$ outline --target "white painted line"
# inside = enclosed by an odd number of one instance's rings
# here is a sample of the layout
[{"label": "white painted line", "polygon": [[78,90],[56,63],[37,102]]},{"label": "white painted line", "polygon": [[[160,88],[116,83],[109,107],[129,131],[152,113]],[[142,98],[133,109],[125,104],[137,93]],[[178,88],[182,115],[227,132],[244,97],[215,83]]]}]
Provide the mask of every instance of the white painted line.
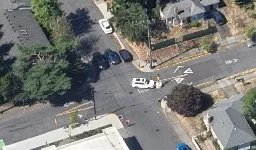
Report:
[{"label": "white painted line", "polygon": [[188,83],[186,84],[188,85],[192,85],[192,82]]},{"label": "white painted line", "polygon": [[180,77],[173,79],[179,84],[186,78],[178,78]]},{"label": "white painted line", "polygon": [[184,74],[189,74],[193,73],[192,69],[190,68],[188,68],[185,72],[184,70]]},{"label": "white painted line", "polygon": [[235,58],[231,60],[227,60],[226,59],[225,64],[229,64],[234,63],[238,61],[239,60]]},{"label": "white painted line", "polygon": [[149,91],[149,89],[137,89],[139,93],[143,93],[144,92]]},{"label": "white painted line", "polygon": [[176,71],[180,68],[184,68],[184,66],[179,66],[175,69],[174,73],[176,73]]}]

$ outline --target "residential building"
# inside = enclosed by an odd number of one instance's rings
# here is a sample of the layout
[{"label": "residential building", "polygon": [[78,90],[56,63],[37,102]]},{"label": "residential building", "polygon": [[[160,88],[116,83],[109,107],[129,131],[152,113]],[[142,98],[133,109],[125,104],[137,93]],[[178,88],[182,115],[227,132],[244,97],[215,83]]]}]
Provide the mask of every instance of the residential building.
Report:
[{"label": "residential building", "polygon": [[243,115],[243,108],[242,100],[244,95],[243,94],[239,94],[239,95],[234,96],[229,99],[222,102],[218,103],[215,105],[209,110],[207,112],[204,117],[204,123],[205,123],[208,130],[212,132],[213,137],[216,139],[222,150],[230,148],[232,148],[235,150],[248,150],[252,148],[253,144],[256,140],[256,139],[255,135],[244,116]]},{"label": "residential building", "polygon": [[160,11],[160,15],[163,20],[166,20],[166,22],[169,27],[178,26],[182,26],[184,21],[191,22],[189,21],[196,20],[204,20],[204,14],[210,10],[218,8],[218,3],[221,1],[217,0],[172,0],[172,1],[164,6]]}]

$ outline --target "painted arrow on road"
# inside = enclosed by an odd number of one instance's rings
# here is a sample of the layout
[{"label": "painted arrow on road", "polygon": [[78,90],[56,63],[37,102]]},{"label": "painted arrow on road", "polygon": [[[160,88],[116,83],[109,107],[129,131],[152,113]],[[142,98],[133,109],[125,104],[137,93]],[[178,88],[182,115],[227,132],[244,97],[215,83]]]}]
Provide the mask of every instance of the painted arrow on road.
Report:
[{"label": "painted arrow on road", "polygon": [[179,66],[175,69],[174,73],[176,73],[176,71],[180,68],[184,68],[184,66]]}]

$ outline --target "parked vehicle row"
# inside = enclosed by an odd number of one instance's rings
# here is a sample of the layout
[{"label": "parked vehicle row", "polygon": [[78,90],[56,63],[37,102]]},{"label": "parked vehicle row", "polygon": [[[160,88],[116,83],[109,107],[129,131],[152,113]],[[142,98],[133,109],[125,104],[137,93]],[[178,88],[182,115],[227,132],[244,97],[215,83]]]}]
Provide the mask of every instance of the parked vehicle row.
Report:
[{"label": "parked vehicle row", "polygon": [[122,59],[125,62],[130,62],[134,59],[133,58],[132,54],[128,51],[124,49],[120,50],[119,53],[119,55],[117,52],[110,50],[112,49],[109,49],[105,50],[104,54],[99,53],[101,52],[96,52],[93,54],[93,58],[92,62],[93,64],[98,66],[100,69],[105,70],[109,68],[111,66],[108,64],[116,65],[122,62]]}]

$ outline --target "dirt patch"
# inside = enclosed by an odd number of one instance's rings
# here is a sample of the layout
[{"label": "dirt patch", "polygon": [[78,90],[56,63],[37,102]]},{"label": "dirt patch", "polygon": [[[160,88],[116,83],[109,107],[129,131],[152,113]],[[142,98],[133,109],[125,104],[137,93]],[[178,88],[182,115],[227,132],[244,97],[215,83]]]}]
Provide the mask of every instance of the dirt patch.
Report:
[{"label": "dirt patch", "polygon": [[245,33],[245,26],[248,25],[256,24],[256,19],[249,18],[245,9],[239,7],[232,2],[232,0],[224,0],[227,6],[220,9],[220,10],[225,16],[227,20],[227,24],[230,29],[230,34],[233,36]]},{"label": "dirt patch", "polygon": [[224,90],[222,89],[218,89],[218,90],[210,92],[209,95],[211,95],[214,100],[214,102],[217,102],[222,101],[222,100],[227,98],[227,95],[226,95]]},{"label": "dirt patch", "polygon": [[251,89],[256,87],[256,78],[252,78],[248,80],[246,80],[244,84],[240,82],[235,84],[234,86],[237,91],[241,93],[245,93],[249,91]]}]

